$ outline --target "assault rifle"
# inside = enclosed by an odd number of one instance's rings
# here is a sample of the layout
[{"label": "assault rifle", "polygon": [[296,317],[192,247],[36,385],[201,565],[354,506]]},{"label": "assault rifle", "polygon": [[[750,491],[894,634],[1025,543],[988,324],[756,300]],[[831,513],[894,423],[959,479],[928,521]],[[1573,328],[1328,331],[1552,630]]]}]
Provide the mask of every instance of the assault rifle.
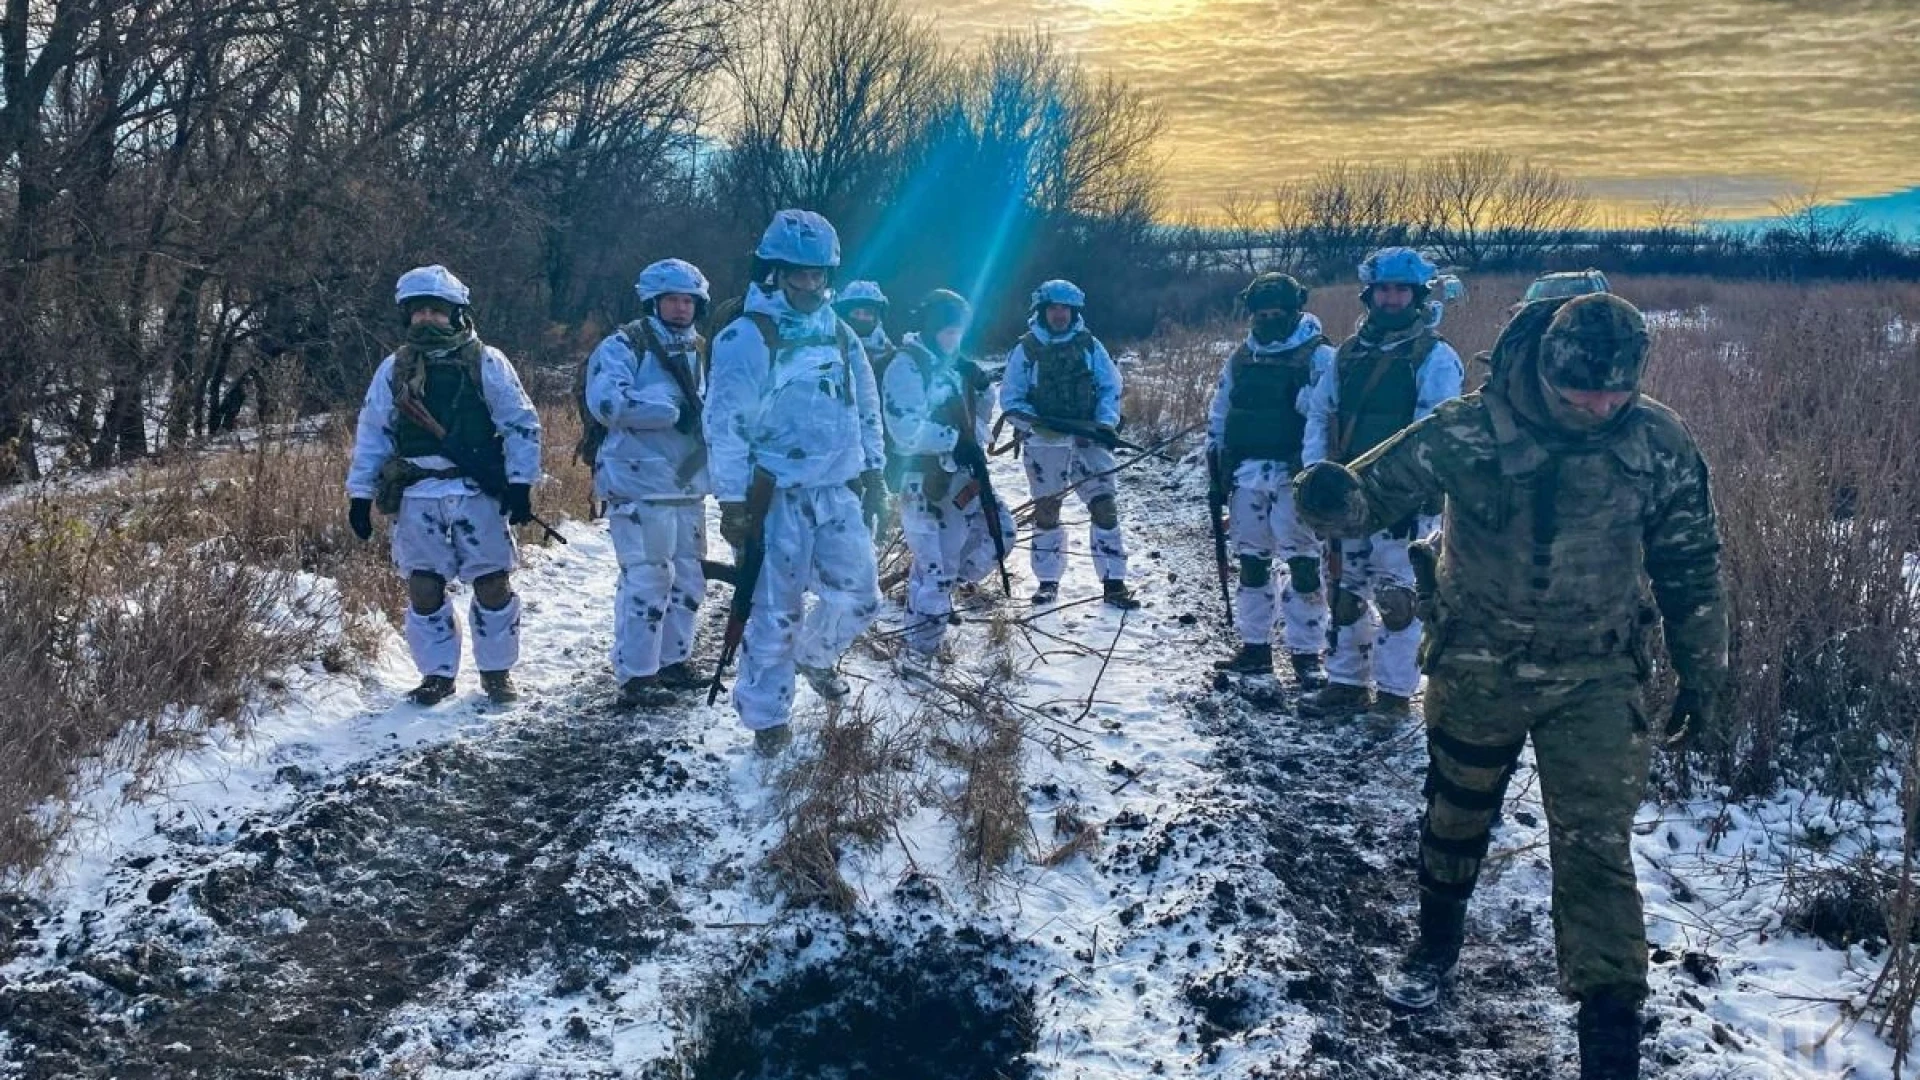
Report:
[{"label": "assault rifle", "polygon": [[1209,519],[1221,591],[1229,625],[1234,621],[1234,607],[1227,580],[1231,572],[1229,559],[1226,526],[1227,494],[1231,477],[1222,476],[1223,463],[1217,450],[1209,449],[1205,455],[1208,474],[1208,499]]},{"label": "assault rifle", "polygon": [[[504,505],[509,482],[506,475],[504,461],[479,449],[450,442],[446,430],[419,399],[409,396],[398,396],[397,408],[440,442],[439,453],[453,462],[455,467],[485,494]],[[530,514],[530,521],[544,530],[545,536],[563,544],[569,543],[567,538],[539,516]]]},{"label": "assault rifle", "polygon": [[746,498],[747,525],[746,536],[731,577],[733,590],[719,658],[709,688],[707,701],[710,706],[716,702],[723,685],[722,677],[740,645],[746,624],[752,612],[753,598],[765,559],[765,523],[774,492],[774,479],[770,473],[756,468]]},{"label": "assault rifle", "polygon": [[[968,469],[981,502],[981,507],[986,519],[986,528],[994,549],[1000,577],[1006,594],[1011,597],[1011,582],[1006,566],[1008,550],[1001,519],[1001,505],[992,486],[989,467],[986,462],[983,449],[977,465],[969,465]],[[963,432],[963,441],[978,446],[967,432],[972,431],[970,427]]]},{"label": "assault rifle", "polygon": [[1121,437],[1117,432],[1093,422],[1041,416],[1030,417],[1033,426],[1080,438],[1112,450],[1125,450],[1160,457],[1165,460],[1173,461],[1156,448],[1144,446]]}]

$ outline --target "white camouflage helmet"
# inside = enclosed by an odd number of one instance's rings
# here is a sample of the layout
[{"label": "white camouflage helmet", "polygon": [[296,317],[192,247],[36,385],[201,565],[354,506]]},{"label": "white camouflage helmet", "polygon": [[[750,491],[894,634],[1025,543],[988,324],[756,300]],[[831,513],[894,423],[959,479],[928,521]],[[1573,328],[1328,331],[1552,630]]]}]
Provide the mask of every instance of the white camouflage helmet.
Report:
[{"label": "white camouflage helmet", "polygon": [[651,263],[641,271],[635,286],[639,298],[644,302],[650,302],[663,295],[674,294],[688,295],[703,303],[710,301],[708,281],[699,269],[689,262],[676,258],[668,258]]},{"label": "white camouflage helmet", "polygon": [[1086,297],[1084,291],[1070,281],[1063,279],[1052,279],[1042,283],[1032,292],[1031,307],[1036,310],[1048,304],[1061,304],[1077,310],[1086,307]]},{"label": "white camouflage helmet", "polygon": [[889,300],[876,282],[862,279],[851,282],[838,292],[833,305],[837,310],[857,304],[872,304],[884,309],[889,308]]},{"label": "white camouflage helmet", "polygon": [[414,268],[402,274],[395,284],[395,305],[403,304],[409,299],[427,297],[439,299],[459,308],[469,307],[470,295],[468,288],[451,272],[439,264]]},{"label": "white camouflage helmet", "polygon": [[768,263],[805,267],[835,268],[840,265],[840,244],[834,227],[821,215],[812,211],[796,209],[786,209],[777,212],[767,228],[754,252],[755,257]]},{"label": "white camouflage helmet", "polygon": [[1414,249],[1396,246],[1379,249],[1366,257],[1358,268],[1360,283],[1367,288],[1382,283],[1403,284],[1419,289],[1430,285],[1437,271],[1435,266]]}]

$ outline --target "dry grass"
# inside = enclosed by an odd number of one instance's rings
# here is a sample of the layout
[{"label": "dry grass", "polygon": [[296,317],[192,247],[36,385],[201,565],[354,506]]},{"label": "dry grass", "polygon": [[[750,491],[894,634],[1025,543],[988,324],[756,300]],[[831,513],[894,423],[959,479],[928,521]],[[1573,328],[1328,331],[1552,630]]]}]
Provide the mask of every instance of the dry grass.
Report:
[{"label": "dry grass", "polygon": [[839,871],[840,856],[853,847],[872,848],[883,842],[916,802],[912,789],[916,763],[922,757],[918,725],[889,725],[860,701],[829,712],[813,740],[799,744],[772,780],[783,834],[766,858],[767,868],[791,905],[819,903],[836,912],[850,912],[859,899]]},{"label": "dry grass", "polygon": [[[67,801],[104,772],[125,770],[137,778],[128,794],[139,795],[168,757],[193,747],[213,724],[228,724],[244,732],[250,713],[288,665],[312,659],[335,671],[350,669],[378,646],[406,599],[388,559],[387,522],[377,517],[374,541],[362,543],[346,527],[344,481],[351,444],[351,416],[341,416],[315,430],[269,430],[246,449],[200,454],[144,465],[88,490],[40,493],[0,508],[0,645],[19,662],[0,692],[0,743],[11,750],[0,766],[0,880],[31,874],[55,847],[66,825]],[[592,481],[586,469],[571,460],[578,424],[569,408],[545,409],[548,483],[538,497],[544,514],[585,508]],[[521,540],[538,542],[538,529],[526,529]]]}]

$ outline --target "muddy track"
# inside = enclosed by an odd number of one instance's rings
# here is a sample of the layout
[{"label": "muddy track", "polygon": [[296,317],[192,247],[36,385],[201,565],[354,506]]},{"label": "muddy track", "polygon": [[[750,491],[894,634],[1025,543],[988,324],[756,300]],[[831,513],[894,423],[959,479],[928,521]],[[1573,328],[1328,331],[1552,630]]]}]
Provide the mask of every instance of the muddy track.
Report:
[{"label": "muddy track", "polygon": [[[1458,986],[1433,1012],[1409,1017],[1386,1004],[1380,986],[1411,939],[1425,743],[1417,724],[1386,732],[1361,721],[1332,722],[1299,718],[1291,675],[1253,685],[1217,686],[1208,662],[1231,651],[1237,641],[1222,620],[1209,537],[1194,527],[1205,503],[1199,471],[1160,476],[1140,501],[1155,506],[1138,546],[1154,550],[1169,582],[1164,608],[1179,612],[1216,651],[1200,650],[1180,681],[1193,689],[1180,697],[1197,730],[1218,741],[1215,761],[1223,782],[1202,816],[1222,833],[1208,845],[1236,853],[1255,851],[1259,863],[1216,885],[1212,918],[1235,922],[1245,950],[1239,961],[1185,991],[1202,1044],[1230,1045],[1245,1035],[1303,1013],[1313,1029],[1303,1064],[1273,1076],[1378,1080],[1445,1076],[1541,1080],[1556,1075],[1571,1051],[1570,1009],[1558,998],[1545,905],[1481,898],[1474,905]],[[1151,865],[1151,844],[1137,846]]]},{"label": "muddy track", "polygon": [[[364,770],[304,795],[276,819],[243,821],[229,850],[190,870],[149,862],[126,867],[128,888],[145,888],[149,908],[110,940],[16,941],[58,959],[41,980],[0,989],[0,1020],[12,1034],[13,1071],[21,1077],[323,1076],[381,1067],[382,1047],[368,1045],[393,1010],[461,984],[476,991],[501,978],[551,965],[562,994],[650,953],[688,925],[666,887],[638,893],[626,875],[588,850],[606,808],[630,792],[672,794],[696,782],[680,762],[692,748],[650,735],[647,722],[609,712],[582,690],[550,702],[529,701],[481,740],[434,746]],[[288,783],[308,782],[294,769],[282,771]],[[699,842],[680,832],[673,844]]]}]

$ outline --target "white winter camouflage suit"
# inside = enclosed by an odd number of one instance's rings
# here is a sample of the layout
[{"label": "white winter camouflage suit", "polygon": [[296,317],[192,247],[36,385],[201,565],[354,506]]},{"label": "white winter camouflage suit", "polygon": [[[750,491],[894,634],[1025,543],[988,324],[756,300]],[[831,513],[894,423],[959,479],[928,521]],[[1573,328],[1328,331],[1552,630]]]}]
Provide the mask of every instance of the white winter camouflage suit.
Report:
[{"label": "white winter camouflage suit", "polygon": [[[1014,425],[1024,434],[1023,452],[1031,495],[1035,500],[1058,499],[1071,489],[1087,507],[1100,498],[1117,498],[1114,452],[1076,437],[1054,433],[1017,420]],[[1118,426],[1123,379],[1103,344],[1095,338],[1086,356],[1097,394],[1095,422]],[[1127,569],[1127,551],[1117,519],[1111,528],[1089,523],[1089,544],[1096,571],[1102,580],[1124,580]],[[1036,375],[1022,345],[1017,344],[1009,353],[1000,392],[1002,412],[1036,413],[1028,398]],[[1057,524],[1044,528],[1036,524],[1032,535],[1031,564],[1035,577],[1043,582],[1059,582],[1065,569],[1065,530]],[[1078,314],[1065,334],[1053,334],[1038,315],[1029,319],[1029,328],[1040,342],[1053,345],[1084,331],[1084,321]]]},{"label": "white winter camouflage suit", "polygon": [[[1337,641],[1325,664],[1329,683],[1360,687],[1371,684],[1381,692],[1410,698],[1420,686],[1417,656],[1423,622],[1417,618],[1398,631],[1385,630],[1372,603],[1379,589],[1400,589],[1411,595],[1415,582],[1407,551],[1412,539],[1432,533],[1438,527],[1433,517],[1421,517],[1414,537],[1396,537],[1384,530],[1362,539],[1340,541],[1342,564],[1338,587],[1358,598],[1363,607],[1357,623],[1335,627]],[[1414,421],[1428,416],[1440,403],[1460,395],[1464,378],[1461,359],[1450,345],[1440,340],[1414,374],[1416,389]],[[1330,440],[1339,422],[1339,377],[1331,370],[1314,385],[1304,440],[1303,467],[1326,459]],[[1407,348],[1417,337],[1406,337],[1397,347]]]},{"label": "white winter camouflage suit", "polygon": [[[705,497],[710,491],[703,436],[696,402],[689,401],[642,334],[632,340],[622,331],[604,339],[588,359],[585,398],[589,410],[608,430],[593,467],[595,494],[608,503],[607,516],[620,568],[612,662],[618,682],[655,675],[662,667],[687,660],[693,649],[697,611],[706,588],[700,562],[705,553]],[[651,315],[645,320],[660,345],[681,355],[697,393],[704,373],[690,331],[675,330]]]},{"label": "white winter camouflage suit", "polygon": [[[873,372],[858,339],[846,330],[850,351],[844,358],[834,344],[782,349],[776,363],[753,323],[743,316],[727,326],[715,340],[705,420],[713,492],[721,502],[744,501],[756,467],[771,474],[777,487],[765,524],[766,560],[753,595],[753,609],[744,633],[740,676],[732,698],[745,726],[757,730],[785,724],[791,715],[796,665],[829,669],[877,614],[880,601],[872,539],[862,519],[860,498],[848,485],[864,472],[884,465],[882,422]],[[829,306],[807,316],[791,309],[780,292],[756,285],[749,288],[745,309],[772,317],[784,341],[834,337],[840,321]],[[816,596],[811,611],[803,607],[807,591]]]},{"label": "white winter camouflage suit", "polygon": [[[1230,535],[1238,557],[1268,560],[1273,568],[1265,587],[1239,586],[1235,597],[1235,626],[1242,640],[1249,644],[1271,644],[1273,634],[1277,575],[1288,574],[1278,591],[1284,624],[1284,646],[1287,653],[1318,655],[1325,649],[1328,612],[1324,585],[1304,594],[1296,590],[1285,561],[1301,558],[1320,559],[1320,542],[1298,517],[1294,507],[1291,463],[1250,458],[1238,464],[1231,479],[1229,514]],[[1209,411],[1209,443],[1216,448],[1224,447],[1233,380],[1233,364],[1224,364]],[[1264,345],[1249,336],[1245,346],[1257,356],[1287,352],[1323,332],[1318,317],[1306,312],[1294,332],[1283,341]],[[1303,389],[1295,405],[1302,417],[1309,416],[1311,396],[1335,363],[1336,350],[1324,343],[1311,355],[1311,383]]]},{"label": "white winter camouflage suit", "polygon": [[[464,477],[424,479],[407,488],[393,526],[391,555],[402,578],[424,573],[466,583],[517,567],[515,543],[500,504]],[[541,476],[540,422],[513,366],[499,349],[485,347],[480,365],[483,397],[496,431],[502,436],[507,479],[511,483],[535,484]],[[396,415],[393,387],[394,355],[385,357],[369,385],[359,416],[346,489],[350,498],[375,498],[380,468],[394,452]],[[461,631],[449,599],[438,612],[423,616],[408,605],[403,630],[412,656],[422,676],[456,677],[461,657]],[[485,609],[475,598],[469,606],[475,666],[482,671],[505,671],[517,664],[520,644],[520,600],[516,594],[502,610]],[[442,456],[411,457],[412,463],[429,470],[450,470],[454,464]]]},{"label": "white winter camouflage suit", "polygon": [[[921,654],[936,651],[946,631],[954,587],[961,582],[978,582],[996,566],[996,552],[988,530],[985,510],[972,477],[951,457],[961,432],[940,419],[967,390],[951,359],[937,358],[915,333],[904,337],[882,387],[886,427],[895,453],[907,459],[901,497],[901,527],[913,559],[908,585],[906,643]],[[990,386],[972,392],[973,439],[981,448],[987,445],[994,394]],[[1002,536],[1011,550],[1016,528],[1004,502],[999,504]]]}]

